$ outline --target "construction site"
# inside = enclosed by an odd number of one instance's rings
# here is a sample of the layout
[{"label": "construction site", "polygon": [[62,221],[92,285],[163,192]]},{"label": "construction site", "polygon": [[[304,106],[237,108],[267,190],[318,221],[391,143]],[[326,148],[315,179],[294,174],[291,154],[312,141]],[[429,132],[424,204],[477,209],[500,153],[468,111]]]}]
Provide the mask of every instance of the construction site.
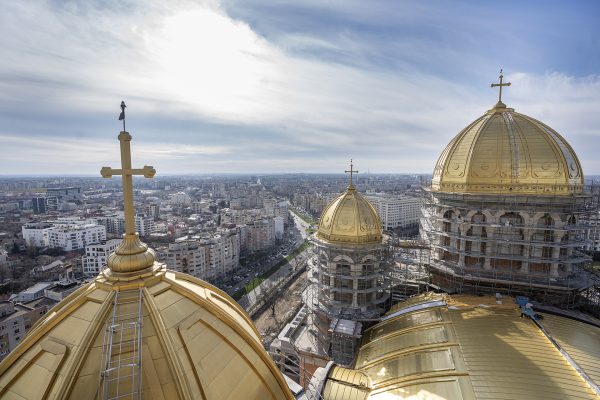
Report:
[{"label": "construction site", "polygon": [[582,302],[581,293],[595,284],[595,275],[590,273],[592,240],[597,228],[599,188],[587,187],[582,193],[569,196],[559,195],[486,195],[440,192],[425,190],[421,228],[421,237],[431,248],[430,272],[432,284],[449,293],[457,293],[527,295],[543,303],[571,309]]},{"label": "construction site", "polygon": [[[344,245],[323,244],[317,239],[313,239],[313,253],[308,264],[307,281],[295,289],[302,288],[302,303],[292,305],[295,313],[273,342],[270,353],[285,373],[306,388],[315,372],[332,360],[338,365],[351,366],[362,341],[362,333],[381,320],[380,313],[413,296],[428,292],[501,296],[528,296],[536,305],[576,312],[580,310],[600,317],[600,279],[591,269],[591,242],[597,231],[599,188],[588,187],[581,196],[502,196],[494,197],[424,191],[420,238],[402,240],[384,235],[380,244],[367,249]],[[278,318],[284,311],[277,311]]]}]

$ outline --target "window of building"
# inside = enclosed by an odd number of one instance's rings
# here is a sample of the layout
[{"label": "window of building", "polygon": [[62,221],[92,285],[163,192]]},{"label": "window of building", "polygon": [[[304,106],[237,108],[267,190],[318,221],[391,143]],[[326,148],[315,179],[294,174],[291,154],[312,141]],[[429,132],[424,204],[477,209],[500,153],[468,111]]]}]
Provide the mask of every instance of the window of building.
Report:
[{"label": "window of building", "polygon": [[362,267],[362,274],[365,275],[370,275],[374,273],[374,265],[372,264],[363,264]]},{"label": "window of building", "polygon": [[351,273],[351,269],[350,265],[346,264],[337,264],[337,270],[338,274],[345,275],[350,275]]},{"label": "window of building", "polygon": [[358,289],[361,290],[369,289],[373,288],[373,280],[369,280],[362,279],[358,280]]}]

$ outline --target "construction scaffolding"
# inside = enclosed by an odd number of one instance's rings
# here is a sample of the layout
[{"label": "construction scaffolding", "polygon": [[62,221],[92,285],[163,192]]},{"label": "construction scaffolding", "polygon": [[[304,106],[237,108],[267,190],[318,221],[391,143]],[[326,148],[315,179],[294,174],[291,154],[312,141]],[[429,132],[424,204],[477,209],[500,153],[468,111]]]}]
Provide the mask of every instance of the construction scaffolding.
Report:
[{"label": "construction scaffolding", "polygon": [[391,273],[391,303],[392,305],[405,300],[410,297],[435,289],[431,283],[429,267],[431,260],[431,246],[426,242],[422,240],[393,240],[390,245],[394,255],[392,272]]},{"label": "construction scaffolding", "polygon": [[384,312],[389,303],[390,294],[391,256],[391,250],[387,243],[365,246],[341,245],[326,243],[315,240],[315,247],[314,272],[311,276],[318,286],[318,305],[321,311],[327,314],[330,320],[336,319],[346,319],[356,321],[375,319]]},{"label": "construction scaffolding", "polygon": [[387,240],[380,244],[370,245],[340,245],[314,239],[314,253],[308,275],[309,285],[302,298],[308,310],[307,319],[312,340],[317,342],[312,346],[324,357],[329,357],[341,365],[352,365],[361,336],[362,324],[377,321],[379,317],[390,305],[391,264],[392,252]]},{"label": "construction scaffolding", "polygon": [[107,400],[114,399],[126,399],[130,400],[141,399],[142,377],[142,353],[141,349],[142,333],[142,289],[116,292],[113,303],[113,314],[111,320],[106,324],[102,350],[99,398]]},{"label": "construction scaffolding", "polygon": [[586,187],[582,194],[566,195],[497,195],[438,192],[428,189],[424,190],[424,202],[421,229],[421,238],[431,246],[430,270],[432,283],[451,293],[492,294],[498,292],[514,295],[526,295],[544,303],[567,307],[574,307],[578,294],[594,284],[588,269],[592,265],[589,250],[592,246],[590,232],[596,228],[598,210],[598,189],[593,187]]}]

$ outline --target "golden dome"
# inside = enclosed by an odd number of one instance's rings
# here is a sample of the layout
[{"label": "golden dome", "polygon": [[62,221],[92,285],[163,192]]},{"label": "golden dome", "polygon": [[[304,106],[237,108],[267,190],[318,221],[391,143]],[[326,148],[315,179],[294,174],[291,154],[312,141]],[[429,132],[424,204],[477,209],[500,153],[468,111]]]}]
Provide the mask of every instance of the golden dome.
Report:
[{"label": "golden dome", "polygon": [[581,192],[583,188],[583,172],[576,154],[564,138],[551,128],[539,121],[506,107],[501,101],[496,106],[462,130],[447,146],[439,157],[433,173],[432,189],[436,191],[493,194],[550,194],[567,195]]},{"label": "golden dome", "polygon": [[369,201],[357,192],[354,186],[350,185],[345,192],[333,200],[324,210],[321,215],[317,233],[317,237],[326,241],[334,243],[347,243],[358,244],[381,243],[382,237],[382,230],[380,220],[376,211]]},{"label": "golden dome", "polygon": [[[166,266],[156,263],[153,271],[118,279],[107,270],[90,283],[82,287],[62,301],[37,323],[19,345],[0,364],[0,399],[80,399],[111,398],[118,393],[124,395],[140,388],[142,399],[293,399],[282,376],[264,349],[258,332],[244,311],[226,294],[215,287],[188,275],[166,270]],[[135,367],[138,359],[142,369]]]}]

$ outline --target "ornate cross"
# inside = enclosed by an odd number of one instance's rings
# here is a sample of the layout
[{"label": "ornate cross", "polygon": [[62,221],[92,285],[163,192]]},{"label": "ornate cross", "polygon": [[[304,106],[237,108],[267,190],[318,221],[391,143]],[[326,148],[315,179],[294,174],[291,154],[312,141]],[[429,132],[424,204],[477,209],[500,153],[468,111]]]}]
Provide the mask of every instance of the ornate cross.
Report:
[{"label": "ornate cross", "polygon": [[504,83],[503,82],[503,72],[501,68],[499,78],[499,83],[496,84],[496,83],[491,84],[491,87],[499,87],[499,98],[498,102],[501,103],[502,89],[503,86],[510,86],[511,84],[510,82]]},{"label": "ornate cross", "polygon": [[353,174],[358,173],[360,172],[356,170],[353,170],[353,165],[352,160],[351,158],[350,169],[351,170],[347,170],[343,172],[351,174],[350,175],[350,187],[353,187]]},{"label": "ornate cross", "polygon": [[[152,178],[156,172],[152,166],[145,166],[141,169],[131,169],[131,157],[130,144],[132,137],[127,131],[121,131],[118,137],[120,142],[121,162],[121,169],[114,169],[110,167],[102,167],[100,172],[103,178],[110,178],[114,175],[121,175],[123,184],[124,205],[125,223],[126,235],[135,235],[135,227],[133,199],[132,175],[142,175],[146,178]],[[121,104],[124,110],[124,103]]]}]

